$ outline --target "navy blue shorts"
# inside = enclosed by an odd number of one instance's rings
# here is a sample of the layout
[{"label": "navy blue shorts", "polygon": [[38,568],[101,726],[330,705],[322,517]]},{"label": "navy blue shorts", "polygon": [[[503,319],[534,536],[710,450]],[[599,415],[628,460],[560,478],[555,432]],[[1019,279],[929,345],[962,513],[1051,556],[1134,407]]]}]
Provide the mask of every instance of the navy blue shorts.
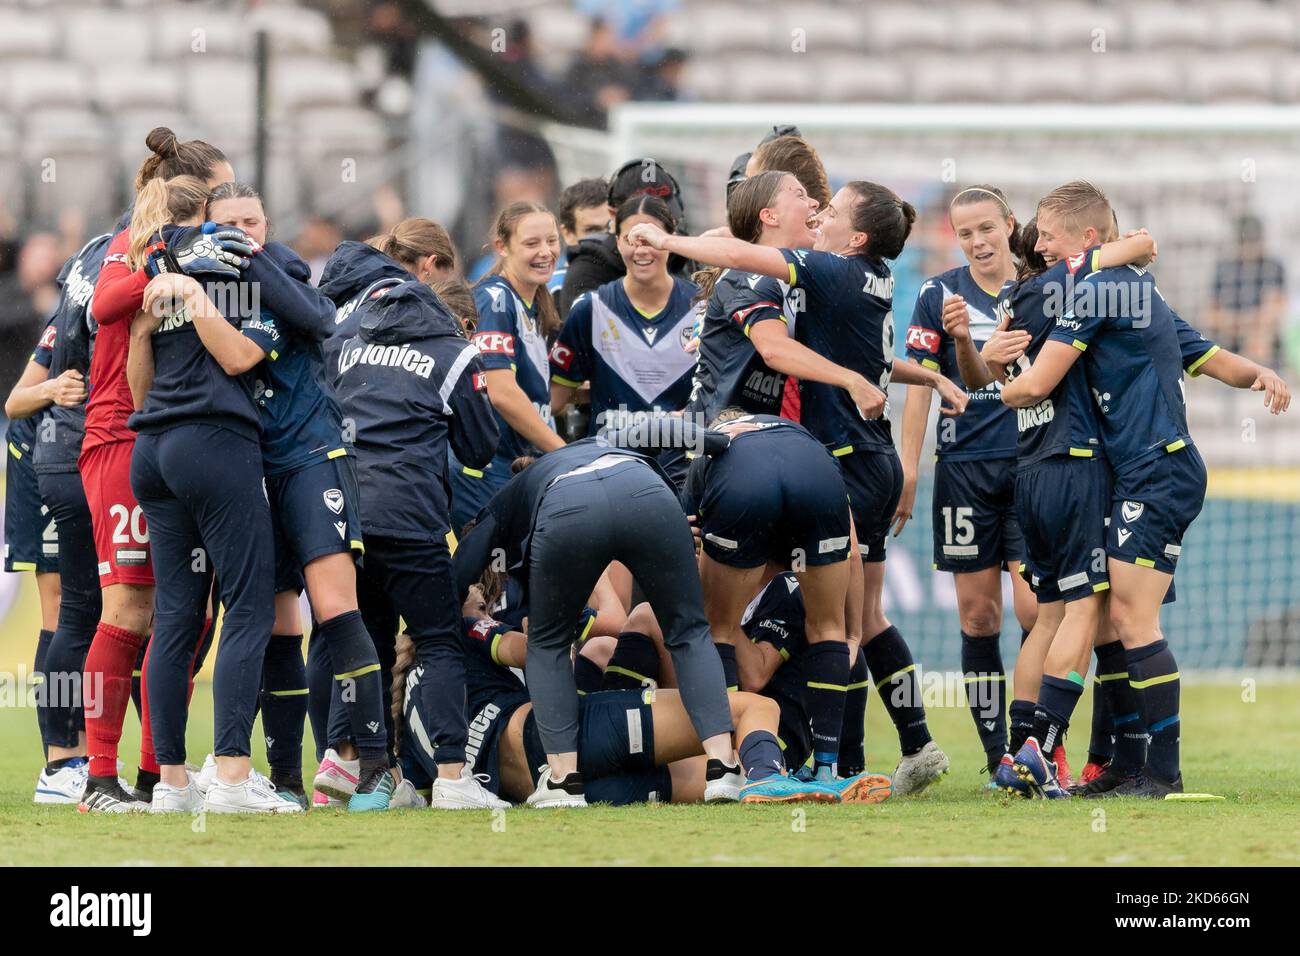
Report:
[{"label": "navy blue shorts", "polygon": [[940,460],[936,463],[932,509],[935,569],[955,573],[972,572],[1023,560],[1024,542],[1015,509],[1015,458],[985,460]]},{"label": "navy blue shorts", "polygon": [[848,555],[850,524],[846,488],[832,457],[808,437],[789,429],[788,436],[773,441],[738,437],[724,455],[711,464],[700,508],[701,533],[704,552],[718,563],[739,568],[754,568],[772,561],[783,567],[827,565],[843,561]]},{"label": "navy blue shorts", "polygon": [[1189,445],[1178,451],[1153,459],[1131,473],[1115,479],[1110,506],[1110,519],[1106,543],[1107,555],[1113,559],[1173,574],[1180,554],[1183,535],[1202,509],[1207,487],[1207,469],[1195,446]]},{"label": "navy blue shorts", "polygon": [[302,569],[313,560],[332,553],[363,552],[363,547],[355,466],[352,457],[340,457],[315,463],[289,473],[266,478],[267,497],[271,507],[276,555],[276,593],[293,590],[301,591],[303,586]]},{"label": "navy blue shorts", "polygon": [[578,760],[579,769],[584,775],[586,797],[591,802],[619,805],[648,802],[671,802],[671,777],[668,768],[655,766],[652,709],[653,691],[637,690],[603,691],[580,698]]},{"label": "navy blue shorts", "polygon": [[1026,551],[1024,574],[1041,603],[1077,600],[1110,587],[1106,567],[1106,519],[1111,499],[1111,478],[1108,464],[1104,459],[1055,456],[1018,471],[1015,482],[1015,503]]},{"label": "navy blue shorts", "polygon": [[892,522],[903,488],[903,472],[897,453],[854,450],[837,457],[848,494],[862,561],[876,563],[886,561],[886,544]]},{"label": "navy blue shorts", "polygon": [[8,572],[31,571],[38,573],[58,573],[58,540],[56,523],[41,499],[36,475],[28,454],[16,455],[12,443],[8,450],[5,487],[4,520],[4,570]]}]

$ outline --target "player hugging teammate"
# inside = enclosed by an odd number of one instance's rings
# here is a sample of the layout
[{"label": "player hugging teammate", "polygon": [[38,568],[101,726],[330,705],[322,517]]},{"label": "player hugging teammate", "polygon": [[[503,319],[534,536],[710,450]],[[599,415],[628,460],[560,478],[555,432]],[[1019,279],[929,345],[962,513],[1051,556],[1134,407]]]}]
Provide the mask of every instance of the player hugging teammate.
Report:
[{"label": "player hugging teammate", "polygon": [[[1165,796],[1181,792],[1178,668],[1157,618],[1207,482],[1182,404],[1184,372],[1263,392],[1270,412],[1285,411],[1291,394],[1276,374],[1208,342],[1171,310],[1147,270],[1157,246],[1143,231],[1121,235],[1104,194],[1084,181],[1053,189],[1024,228],[997,186],[973,185],[954,194],[948,217],[967,264],[928,279],[896,359],[891,268],[913,230],[917,211],[883,184],[853,179],[833,193],[815,149],[792,128],[780,128],[732,168],[726,227],[686,237],[677,182],[652,159],[626,163],[603,195],[593,182],[570,194],[564,228],[581,207],[599,234],[582,239],[563,288],[579,295],[564,315],[552,295],[561,224],[544,205],[520,201],[501,210],[492,235],[498,263],[472,291],[456,278],[457,250],[437,222],[411,217],[366,243],[342,242],[313,289],[305,262],[271,238],[267,210],[214,146],[153,130],[132,213],[64,266],[59,305],[5,406],[10,419],[7,571],[35,570],[43,606],[36,668],[50,689],[76,683],[76,694],[46,694],[37,715],[47,756],[34,799],[96,811],[299,813],[312,807],[490,809],[647,801],[874,803],[923,791],[948,770],[948,757],[930,736],[913,654],[883,610],[886,546],[913,514],[920,452],[934,392],[941,397],[932,506],[935,568],[954,573],[963,674],[980,747],[995,787],[1028,797]],[[221,612],[214,682],[215,736],[202,769],[186,764],[188,700]],[[1095,653],[1097,694],[1088,765],[1073,787],[1062,744]],[[901,757],[891,776],[868,771],[864,713],[873,683],[896,730]],[[142,767],[133,787],[117,777],[117,748],[134,672],[141,672]],[[1003,570],[1011,572],[1021,644],[1010,689],[1001,652]],[[553,416],[574,402],[590,405],[589,435],[566,445]],[[899,456],[888,417],[888,387],[908,385]],[[309,712],[320,765],[306,787],[300,754]],[[271,778],[252,767],[251,734],[260,709]],[[306,589],[313,638],[304,664],[298,596]]]}]

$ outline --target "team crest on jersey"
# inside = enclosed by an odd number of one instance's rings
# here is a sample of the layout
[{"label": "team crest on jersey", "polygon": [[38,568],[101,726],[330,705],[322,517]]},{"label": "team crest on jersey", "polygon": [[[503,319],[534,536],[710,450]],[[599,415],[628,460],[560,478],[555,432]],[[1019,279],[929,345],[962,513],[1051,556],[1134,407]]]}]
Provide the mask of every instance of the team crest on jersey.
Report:
[{"label": "team crest on jersey", "polygon": [[341,514],[344,507],[344,497],[340,489],[330,489],[323,492],[322,496],[325,504],[334,514]]},{"label": "team crest on jersey", "polygon": [[1144,506],[1141,502],[1125,501],[1122,505],[1121,511],[1123,519],[1125,523],[1132,523],[1138,520],[1141,516],[1144,510]]},{"label": "team crest on jersey", "polygon": [[693,324],[687,324],[682,326],[679,333],[679,344],[684,350],[688,348],[695,336],[695,328]]}]

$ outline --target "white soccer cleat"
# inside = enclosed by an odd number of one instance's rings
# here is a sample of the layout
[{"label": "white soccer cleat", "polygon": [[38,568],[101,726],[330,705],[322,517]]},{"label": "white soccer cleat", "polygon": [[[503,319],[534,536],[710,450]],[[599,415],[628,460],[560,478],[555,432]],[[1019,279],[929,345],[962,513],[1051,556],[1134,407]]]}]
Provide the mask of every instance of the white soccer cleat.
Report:
[{"label": "white soccer cleat", "polygon": [[303,813],[303,809],[299,804],[278,794],[274,785],[254,768],[245,780],[237,784],[225,784],[218,778],[212,781],[204,801],[204,810],[214,813]]},{"label": "white soccer cleat", "polygon": [[50,775],[44,768],[39,775],[33,798],[33,803],[47,805],[70,804],[79,804],[83,796],[88,776],[88,761],[84,758],[74,758],[73,762]]},{"label": "white soccer cleat", "polygon": [[548,765],[541,772],[536,789],[525,800],[527,806],[538,808],[569,807],[587,807],[581,776],[575,772],[565,778],[566,783],[556,783],[552,781],[551,769]]},{"label": "white soccer cleat", "polygon": [[197,789],[201,797],[205,797],[212,782],[217,778],[217,764],[213,754],[209,753],[206,757],[202,767],[196,772],[191,773],[191,782]]},{"label": "white soccer cleat", "polygon": [[706,783],[703,800],[706,804],[717,803],[739,802],[741,788],[745,785],[746,781],[738,765],[733,768],[710,758],[706,775]]},{"label": "white soccer cleat", "polygon": [[[409,780],[403,779],[396,786],[390,800],[389,809],[420,809],[429,806],[426,800]],[[322,800],[327,801],[324,805],[328,806],[329,798],[319,794]],[[320,805],[313,799],[313,806]]]},{"label": "white soccer cleat", "polygon": [[461,810],[506,809],[512,805],[486,790],[482,783],[489,779],[486,775],[476,775],[466,766],[459,778],[438,778],[433,782],[430,794],[429,804],[433,809],[450,810]]},{"label": "white soccer cleat", "polygon": [[903,796],[919,793],[946,773],[949,767],[949,759],[932,739],[919,751],[915,754],[903,757],[898,764],[892,777],[893,785],[892,792],[894,796]]},{"label": "white soccer cleat", "polygon": [[346,802],[355,794],[360,775],[360,766],[359,759],[343,760],[334,749],[327,749],[313,781],[313,789],[323,794],[327,797]]},{"label": "white soccer cleat", "polygon": [[194,813],[204,810],[204,793],[199,790],[195,776],[191,772],[186,786],[182,788],[169,785],[160,781],[154,787],[152,801],[149,807],[150,813]]}]

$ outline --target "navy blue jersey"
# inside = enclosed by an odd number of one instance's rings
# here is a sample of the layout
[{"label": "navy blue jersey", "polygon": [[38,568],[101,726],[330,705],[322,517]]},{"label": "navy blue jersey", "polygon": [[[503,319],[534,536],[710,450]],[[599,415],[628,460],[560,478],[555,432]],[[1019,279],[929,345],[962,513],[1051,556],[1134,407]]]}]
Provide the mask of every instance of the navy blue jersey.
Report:
[{"label": "navy blue jersey", "polygon": [[[259,346],[268,358],[252,369],[254,398],[260,413],[264,473],[268,478],[286,474],[314,463],[347,454],[341,411],[326,378],[321,341],[288,327],[272,313],[263,309],[259,315],[247,318],[240,325],[244,335]],[[271,243],[264,252],[275,257],[289,277],[306,284],[311,275],[306,263],[281,244]]]},{"label": "navy blue jersey", "polygon": [[804,600],[795,574],[787,572],[775,576],[745,610],[741,624],[742,630],[753,643],[769,643],[779,652],[782,662],[760,693],[777,701],[781,709],[783,723],[801,727],[809,724],[804,704],[804,679],[801,666],[803,652],[807,649]]},{"label": "navy blue jersey", "polygon": [[[191,316],[183,312],[165,319],[152,335],[155,379],[142,408],[128,419],[128,426],[141,433],[159,433],[180,422],[204,422],[233,430],[256,441],[260,428],[259,414],[252,397],[253,375],[229,376],[207,351],[193,327]],[[197,275],[210,299],[235,326],[260,318],[264,312],[274,315],[279,322],[306,337],[319,342],[335,309],[329,299],[317,290],[288,276],[278,262],[297,257],[285,246],[270,253],[258,247],[239,281]],[[162,229],[162,239],[172,246],[183,241],[194,227],[167,226]]]},{"label": "navy blue jersey", "polygon": [[591,413],[589,433],[595,435],[602,427],[621,428],[629,424],[619,413],[680,411],[689,399],[696,360],[694,353],[685,351],[693,336],[695,312],[691,301],[699,290],[692,282],[673,276],[673,290],[663,310],[652,316],[643,315],[630,301],[621,278],[582,295],[574,304],[550,353],[551,380],[573,388],[590,381]]},{"label": "navy blue jersey", "polygon": [[[1091,457],[1103,454],[1100,426],[1081,363],[1076,363],[1047,398],[1032,407],[1015,409],[1019,434],[1017,455],[1019,466],[1025,466],[1058,455]],[[1061,260],[1042,274],[1007,287],[999,298],[999,321],[1004,314],[1010,317],[1009,329],[1029,331],[1031,339],[1026,351],[1008,371],[1008,378],[1030,367],[1055,328],[1057,319],[1068,310],[1066,295],[1074,289],[1076,273],[1095,262],[1094,252]]]},{"label": "navy blue jersey", "polygon": [[956,360],[956,342],[943,328],[942,313],[945,302],[958,295],[967,303],[970,335],[977,351],[982,347],[996,327],[997,296],[988,293],[975,281],[968,266],[961,266],[929,279],[920,289],[906,338],[906,354],[912,360],[943,375],[967,393],[970,402],[962,416],[940,416],[936,432],[936,453],[939,458],[953,460],[984,460],[1015,457],[1018,442],[1015,411],[1000,400],[1001,383],[995,381],[980,389],[967,389],[961,379]]},{"label": "navy blue jersey", "polygon": [[[548,348],[538,316],[538,301],[526,305],[503,275],[491,275],[482,280],[473,290],[478,317],[473,341],[481,353],[484,367],[489,370],[507,369],[513,372],[519,386],[533,405],[541,420],[549,427],[554,427],[550,398]],[[501,436],[496,457],[509,461],[520,456],[537,454],[538,450],[512,429],[502,416],[496,415]]]},{"label": "navy blue jersey", "polygon": [[[894,335],[892,304],[894,280],[888,266],[881,260],[800,249],[781,249],[790,267],[788,310],[800,315],[794,333],[798,341],[828,360],[860,374],[883,391],[887,391],[893,367]],[[846,390],[829,384],[801,381],[801,422],[811,433],[830,448],[893,452],[893,445],[887,405],[881,419],[864,420]]]},{"label": "navy blue jersey", "polygon": [[392,287],[358,307],[358,336],[343,342],[338,362],[337,393],[344,416],[353,421],[363,527],[367,533],[410,540],[442,540],[450,527],[447,481],[447,450],[449,442],[459,460],[475,468],[488,463],[499,439],[486,389],[480,353],[465,339],[455,319],[425,283],[410,281]]},{"label": "navy blue jersey", "polygon": [[[91,300],[106,248],[112,239],[112,233],[94,237],[65,263],[59,275],[60,296],[52,321],[55,333],[49,369],[51,378],[57,378],[70,368],[81,372],[89,390],[89,368],[97,326],[91,313]],[[85,432],[86,407],[84,403],[74,407],[63,407],[53,403],[39,415],[35,424],[39,435],[33,455],[33,464],[37,473],[75,472]]]},{"label": "navy blue jersey", "polygon": [[323,348],[325,362],[327,369],[335,369],[342,342],[357,336],[359,319],[354,315],[361,302],[377,294],[380,289],[417,278],[393,259],[366,243],[346,239],[336,248],[322,270],[319,286],[320,291],[330,298],[336,308],[333,322]]},{"label": "navy blue jersey", "polygon": [[1080,362],[1097,408],[1106,455],[1116,476],[1124,475],[1150,459],[1183,448],[1190,440],[1186,414],[1183,380],[1184,367],[1196,367],[1215,347],[1174,314],[1157,288],[1153,276],[1141,268],[1131,265],[1097,271],[1080,280],[1072,300],[1072,308],[1058,318],[1049,338],[1085,351]]},{"label": "navy blue jersey", "polygon": [[[6,438],[11,455],[21,460],[24,456],[28,456],[28,462],[33,452],[36,435],[36,416],[19,419],[11,419],[8,423]],[[43,331],[28,360],[49,369],[51,364],[53,348],[57,333],[52,317]]]},{"label": "navy blue jersey", "polygon": [[[679,495],[684,511],[688,514],[698,514],[708,481],[708,474],[717,454],[703,454],[692,459]],[[775,429],[785,432],[798,433],[807,439],[815,441],[812,435],[800,424],[773,414],[753,414],[731,420],[755,424],[764,432]],[[742,440],[759,432],[741,432],[732,441]],[[725,452],[729,445],[718,445],[719,452]],[[716,426],[709,431],[716,431]]]},{"label": "navy blue jersey", "polygon": [[718,279],[708,300],[701,326],[697,360],[687,412],[692,416],[702,416],[707,423],[725,408],[735,406],[752,413],[780,414],[786,376],[767,367],[749,337],[756,322],[773,319],[790,322],[783,312],[783,302],[779,284],[762,276],[727,270]]},{"label": "navy blue jersey", "polygon": [[[460,543],[453,557],[458,597],[462,599],[492,561],[498,548],[504,552],[507,571],[522,568],[536,513],[545,492],[553,480],[609,456],[636,460],[655,471],[675,496],[678,490],[649,453],[628,448],[614,447],[598,438],[584,438],[541,456],[528,468],[512,477],[493,497],[477,517],[475,527]],[[525,589],[520,602],[528,601],[526,577],[519,575],[519,582]]]}]

